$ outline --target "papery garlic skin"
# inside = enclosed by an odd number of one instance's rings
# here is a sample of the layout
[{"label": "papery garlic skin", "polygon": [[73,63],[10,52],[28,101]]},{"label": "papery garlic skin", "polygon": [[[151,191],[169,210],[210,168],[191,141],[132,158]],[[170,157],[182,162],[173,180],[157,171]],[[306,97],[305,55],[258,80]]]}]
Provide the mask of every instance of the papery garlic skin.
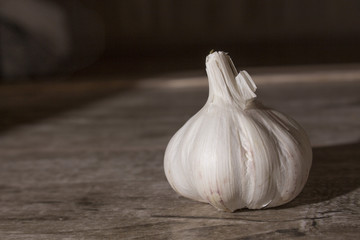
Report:
[{"label": "papery garlic skin", "polygon": [[164,164],[165,174],[172,188],[182,196],[199,201],[209,203],[220,210],[233,211],[243,208],[256,209],[279,206],[292,200],[301,192],[307,180],[312,161],[312,152],[310,143],[305,132],[298,123],[286,116],[274,110],[266,108],[257,101],[255,92],[256,86],[250,76],[244,70],[238,74],[229,56],[223,52],[214,52],[206,58],[206,68],[209,80],[209,97],[203,108],[196,114],[173,136],[168,145],[165,153]]}]

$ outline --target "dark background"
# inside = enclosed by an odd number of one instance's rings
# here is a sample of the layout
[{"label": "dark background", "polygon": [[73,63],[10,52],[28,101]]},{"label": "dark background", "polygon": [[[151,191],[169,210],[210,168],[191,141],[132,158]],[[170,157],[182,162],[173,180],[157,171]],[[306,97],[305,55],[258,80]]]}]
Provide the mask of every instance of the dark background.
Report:
[{"label": "dark background", "polygon": [[204,58],[211,49],[229,51],[238,66],[264,66],[349,63],[360,62],[360,0],[332,0],[310,1],[276,0],[269,1],[253,0],[184,0],[180,1],[170,0],[108,0],[104,1],[88,0],[0,0],[0,48],[1,74],[3,79],[12,79],[22,76],[37,76],[76,73],[93,74],[150,73],[166,71],[180,71],[186,69],[199,69],[204,67]]}]

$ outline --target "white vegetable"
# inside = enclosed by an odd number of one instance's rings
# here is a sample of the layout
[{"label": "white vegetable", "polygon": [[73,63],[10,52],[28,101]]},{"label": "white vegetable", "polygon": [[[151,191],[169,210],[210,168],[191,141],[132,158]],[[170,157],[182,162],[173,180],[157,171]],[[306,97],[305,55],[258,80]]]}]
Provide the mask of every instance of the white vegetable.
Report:
[{"label": "white vegetable", "polygon": [[312,151],[307,135],[297,122],[274,110],[266,108],[256,100],[256,85],[246,71],[242,71],[238,74],[229,56],[223,52],[213,52],[206,58],[206,69],[209,80],[209,96],[207,102],[201,110],[190,119],[171,139],[166,149],[164,162],[165,174],[172,188],[182,196],[199,201],[208,203],[220,210],[231,211],[242,208],[257,209],[282,205],[294,199],[302,190],[308,177],[312,160]]}]

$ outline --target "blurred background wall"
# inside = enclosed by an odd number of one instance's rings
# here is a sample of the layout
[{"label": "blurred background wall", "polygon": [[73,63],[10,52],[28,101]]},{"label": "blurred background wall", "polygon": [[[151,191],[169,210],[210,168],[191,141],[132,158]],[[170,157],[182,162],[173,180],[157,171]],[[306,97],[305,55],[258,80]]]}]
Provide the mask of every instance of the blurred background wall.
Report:
[{"label": "blurred background wall", "polygon": [[229,51],[239,65],[246,66],[341,63],[360,62],[360,0],[326,0],[312,1],[278,0],[267,1],[263,0],[108,0],[101,1],[89,0],[0,0],[0,46],[1,76],[5,78],[21,75],[34,75],[66,73],[82,70],[112,73],[138,71],[160,71],[164,69],[196,69],[204,66],[204,58],[211,49]]}]

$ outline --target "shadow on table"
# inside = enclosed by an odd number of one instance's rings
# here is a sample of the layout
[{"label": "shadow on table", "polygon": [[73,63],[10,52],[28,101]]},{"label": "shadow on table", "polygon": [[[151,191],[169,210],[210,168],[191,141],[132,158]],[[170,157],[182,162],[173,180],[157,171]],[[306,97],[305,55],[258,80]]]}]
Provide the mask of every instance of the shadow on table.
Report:
[{"label": "shadow on table", "polygon": [[83,107],[90,104],[132,89],[136,86],[138,78],[126,78],[127,82],[117,78],[107,80],[106,78],[102,80],[86,78],[63,81],[52,81],[52,80],[29,82],[23,82],[11,84],[0,84],[0,133],[8,131],[16,127],[32,124],[68,111]]},{"label": "shadow on table", "polygon": [[360,187],[360,142],[355,143],[333,146],[319,147],[313,148],[313,163],[307,184],[301,194],[290,203],[278,208],[289,208],[309,204],[317,203],[330,200],[348,193]]}]

